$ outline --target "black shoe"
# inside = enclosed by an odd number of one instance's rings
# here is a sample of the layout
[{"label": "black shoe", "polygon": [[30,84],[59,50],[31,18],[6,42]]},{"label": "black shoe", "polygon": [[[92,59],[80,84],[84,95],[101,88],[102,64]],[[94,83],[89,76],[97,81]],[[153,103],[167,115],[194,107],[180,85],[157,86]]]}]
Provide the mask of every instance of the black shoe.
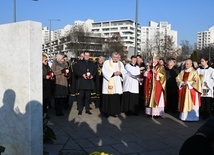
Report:
[{"label": "black shoe", "polygon": [[116,118],[118,116],[116,115],[111,115],[111,116]]},{"label": "black shoe", "polygon": [[130,112],[126,112],[125,114],[126,116],[130,116],[132,114]]},{"label": "black shoe", "polygon": [[87,114],[91,115],[92,113],[90,111],[86,111]]},{"label": "black shoe", "polygon": [[79,110],[78,115],[82,115],[82,111],[80,111]]},{"label": "black shoe", "polygon": [[132,113],[132,115],[136,116],[140,115],[137,113]]}]

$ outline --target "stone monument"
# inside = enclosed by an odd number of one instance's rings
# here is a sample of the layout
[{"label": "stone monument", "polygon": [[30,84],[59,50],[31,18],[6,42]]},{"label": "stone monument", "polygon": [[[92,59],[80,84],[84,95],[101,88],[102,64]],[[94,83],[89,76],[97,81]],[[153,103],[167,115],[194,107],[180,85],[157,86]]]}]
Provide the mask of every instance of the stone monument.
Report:
[{"label": "stone monument", "polygon": [[1,59],[0,64],[0,126],[0,146],[5,147],[4,155],[43,155],[43,128],[42,121],[43,123],[42,114],[42,51],[42,24],[34,21],[25,21],[10,24],[0,25],[0,55]]}]

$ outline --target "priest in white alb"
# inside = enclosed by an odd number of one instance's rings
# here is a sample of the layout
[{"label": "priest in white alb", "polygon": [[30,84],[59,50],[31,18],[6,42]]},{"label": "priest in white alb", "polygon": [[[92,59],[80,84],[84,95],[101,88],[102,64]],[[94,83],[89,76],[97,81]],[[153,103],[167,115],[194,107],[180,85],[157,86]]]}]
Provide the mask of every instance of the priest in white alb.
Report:
[{"label": "priest in white alb", "polygon": [[201,107],[199,109],[199,114],[202,119],[206,119],[210,117],[211,113],[211,111],[212,105],[211,100],[213,97],[214,78],[214,69],[211,67],[209,67],[208,62],[209,62],[207,57],[202,57],[201,60],[201,65],[197,70],[198,73],[201,80],[202,87],[201,102]]},{"label": "priest in white alb", "polygon": [[131,62],[128,64],[126,64],[125,68],[127,72],[127,73],[124,79],[123,84],[123,91],[121,108],[122,112],[123,112],[127,115],[138,115],[139,103],[139,83],[141,83],[140,78],[140,69],[138,65],[137,64],[137,56],[131,56]]},{"label": "priest in white alb", "polygon": [[120,97],[121,99],[121,94],[123,93],[122,88],[122,83],[124,76],[125,78],[126,71],[122,62],[120,61],[119,60],[119,55],[117,52],[113,52],[112,55],[111,59],[105,61],[102,68],[103,78],[102,97],[102,103],[101,112],[107,117],[111,116],[116,117],[121,113],[121,102]]}]

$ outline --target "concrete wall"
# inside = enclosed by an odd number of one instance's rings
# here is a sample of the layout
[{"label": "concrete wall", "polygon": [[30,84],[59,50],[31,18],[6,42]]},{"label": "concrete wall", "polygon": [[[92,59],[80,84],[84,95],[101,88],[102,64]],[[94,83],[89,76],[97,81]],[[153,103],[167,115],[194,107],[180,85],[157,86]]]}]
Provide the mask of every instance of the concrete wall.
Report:
[{"label": "concrete wall", "polygon": [[0,146],[4,146],[6,149],[4,155],[41,155],[43,151],[43,144],[42,107],[42,59],[41,52],[42,38],[41,34],[42,27],[41,23],[30,21],[24,21],[26,22],[21,22],[3,25],[0,25],[0,96]]}]

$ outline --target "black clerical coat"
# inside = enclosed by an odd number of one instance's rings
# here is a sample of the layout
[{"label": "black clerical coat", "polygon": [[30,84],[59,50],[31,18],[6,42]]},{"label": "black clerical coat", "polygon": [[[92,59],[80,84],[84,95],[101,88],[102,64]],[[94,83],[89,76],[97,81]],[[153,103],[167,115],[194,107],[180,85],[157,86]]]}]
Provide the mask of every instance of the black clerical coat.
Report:
[{"label": "black clerical coat", "polygon": [[[93,90],[94,88],[94,82],[93,78],[95,78],[97,72],[97,68],[95,64],[93,64],[95,63],[89,60],[88,61],[84,60],[81,60],[79,61],[78,61],[74,68],[75,69],[75,73],[78,78],[77,85],[77,89],[80,90]],[[83,76],[83,74],[86,74],[88,69],[89,73],[90,72],[93,77],[92,79],[85,79]]]}]

